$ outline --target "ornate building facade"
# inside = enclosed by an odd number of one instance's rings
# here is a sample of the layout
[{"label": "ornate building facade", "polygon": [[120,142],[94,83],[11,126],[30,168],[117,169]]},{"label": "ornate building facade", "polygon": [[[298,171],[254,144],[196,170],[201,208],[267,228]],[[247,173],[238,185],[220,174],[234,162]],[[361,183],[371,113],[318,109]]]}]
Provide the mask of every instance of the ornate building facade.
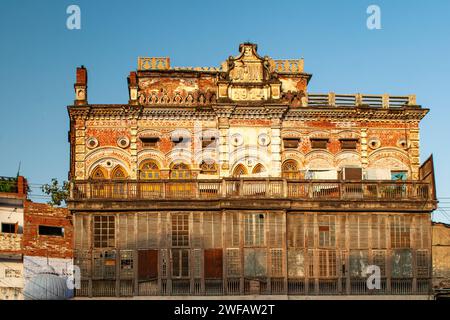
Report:
[{"label": "ornate building facade", "polygon": [[[172,67],[169,58],[139,58],[137,71],[131,72],[128,78],[129,101],[125,104],[109,105],[89,105],[87,97],[87,70],[83,67],[77,69],[74,105],[69,106],[71,158],[70,174],[71,184],[69,206],[74,218],[75,260],[82,270],[82,284],[77,296],[214,295],[218,296],[256,294],[304,296],[323,295],[429,295],[431,287],[431,213],[436,207],[432,157],[421,166],[419,159],[419,122],[429,111],[417,104],[414,96],[347,94],[312,94],[307,88],[312,75],[304,72],[304,60],[276,60],[258,55],[256,44],[244,43],[239,46],[239,54],[228,58],[220,67]],[[367,285],[368,268],[372,265],[379,267],[380,284],[376,290]]]}]

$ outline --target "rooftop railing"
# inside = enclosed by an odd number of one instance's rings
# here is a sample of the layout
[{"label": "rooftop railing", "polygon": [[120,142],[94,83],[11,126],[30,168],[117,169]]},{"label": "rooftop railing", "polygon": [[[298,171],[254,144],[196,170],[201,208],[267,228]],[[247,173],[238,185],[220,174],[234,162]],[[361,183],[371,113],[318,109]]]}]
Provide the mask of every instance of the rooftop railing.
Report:
[{"label": "rooftop railing", "polygon": [[416,95],[400,96],[391,96],[386,94],[382,95],[351,94],[338,94],[334,93],[322,94],[308,93],[307,99],[305,100],[306,106],[332,106],[337,107],[360,106],[366,106],[378,108],[399,108],[407,106],[416,106]]},{"label": "rooftop railing", "polygon": [[223,179],[219,180],[178,180],[118,181],[77,181],[71,183],[70,200],[120,200],[183,199],[216,199],[231,198],[256,199],[261,198],[327,200],[417,200],[421,201],[432,200],[432,187],[429,183],[417,181],[367,181],[299,180],[273,179]]}]

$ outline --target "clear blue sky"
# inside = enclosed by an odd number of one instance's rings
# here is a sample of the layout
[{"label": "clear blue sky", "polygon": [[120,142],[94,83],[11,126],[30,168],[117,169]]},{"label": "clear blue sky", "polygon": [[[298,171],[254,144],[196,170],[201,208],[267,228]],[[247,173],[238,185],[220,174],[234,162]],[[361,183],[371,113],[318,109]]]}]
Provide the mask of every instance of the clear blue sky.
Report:
[{"label": "clear blue sky", "polygon": [[[398,95],[417,94],[418,103],[432,110],[421,124],[421,161],[425,160],[430,154],[434,154],[438,194],[444,207],[450,207],[450,171],[449,167],[450,149],[447,141],[450,137],[449,83],[450,67],[450,0],[412,1],[400,0],[308,1],[158,1],[0,0],[0,90],[1,94],[0,117],[0,176],[14,176],[21,160],[21,174],[27,177],[31,183],[46,183],[54,176],[61,180],[66,179],[69,163],[69,145],[66,140],[69,123],[66,106],[74,100],[73,87],[76,66],[84,64],[89,71],[89,103],[126,103],[128,99],[126,77],[130,70],[135,70],[137,56],[170,56],[173,66],[216,66],[230,55],[237,53],[239,42],[250,41],[258,43],[260,54],[280,58],[305,57],[305,69],[314,75],[308,90],[312,92],[366,93],[375,94],[389,93]],[[366,26],[366,9],[371,4],[380,5],[382,15],[382,30],[368,30]],[[67,30],[66,25],[66,9],[72,3],[81,7],[81,30]],[[445,212],[435,214],[436,220],[445,220]]]}]

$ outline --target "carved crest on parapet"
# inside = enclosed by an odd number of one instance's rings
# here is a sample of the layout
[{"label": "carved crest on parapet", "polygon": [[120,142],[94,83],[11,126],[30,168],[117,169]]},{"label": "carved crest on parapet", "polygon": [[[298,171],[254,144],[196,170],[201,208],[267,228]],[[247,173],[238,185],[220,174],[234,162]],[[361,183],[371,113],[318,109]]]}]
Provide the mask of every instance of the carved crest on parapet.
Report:
[{"label": "carved crest on parapet", "polygon": [[261,82],[270,78],[270,65],[268,57],[263,58],[258,55],[257,50],[257,44],[245,43],[239,46],[240,54],[236,57],[230,57],[228,60],[227,65],[229,73],[229,79],[233,82],[242,82],[246,83],[257,82]]}]

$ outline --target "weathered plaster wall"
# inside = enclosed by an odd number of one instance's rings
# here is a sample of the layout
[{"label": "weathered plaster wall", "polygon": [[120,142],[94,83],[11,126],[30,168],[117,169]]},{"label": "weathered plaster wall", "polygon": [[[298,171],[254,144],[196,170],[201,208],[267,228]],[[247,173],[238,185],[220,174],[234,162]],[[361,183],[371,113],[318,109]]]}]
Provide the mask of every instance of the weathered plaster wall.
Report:
[{"label": "weathered plaster wall", "polygon": [[433,285],[436,287],[441,287],[450,288],[450,226],[440,223],[436,223],[432,225],[433,235],[433,244],[432,248],[433,260]]}]

